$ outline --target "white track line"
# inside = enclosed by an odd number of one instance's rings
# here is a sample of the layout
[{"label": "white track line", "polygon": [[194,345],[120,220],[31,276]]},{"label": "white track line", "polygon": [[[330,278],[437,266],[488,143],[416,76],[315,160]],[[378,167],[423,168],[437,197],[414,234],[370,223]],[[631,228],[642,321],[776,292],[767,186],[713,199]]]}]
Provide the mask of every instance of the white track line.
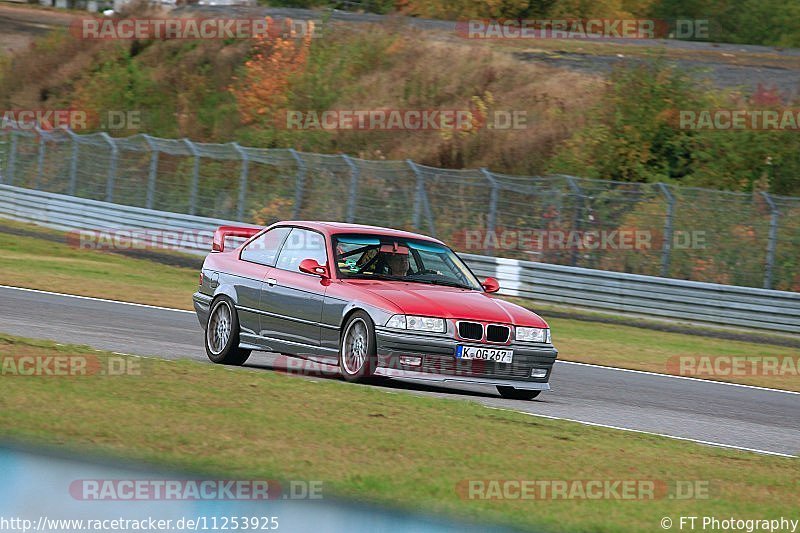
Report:
[{"label": "white track line", "polygon": [[519,411],[512,409],[489,406],[484,406],[490,409],[505,411],[548,419],[565,421],[582,424],[588,426],[604,428],[649,435],[690,442],[717,447],[777,456],[797,459],[796,455],[744,447],[739,446],[672,435],[628,428],[604,424],[573,419],[541,414]]},{"label": "white track line", "polygon": [[[709,380],[705,379],[629,369],[592,364],[561,360],[557,360],[556,363],[561,364],[568,364],[595,368],[612,371],[635,373],[654,376],[662,378],[682,379],[707,384],[729,386],[753,389],[786,394],[800,395],[800,392],[727,382]],[[4,285],[0,285],[0,289],[7,289],[38,293],[108,303],[184,313],[190,313],[194,314],[194,311],[136,303],[92,297],[68,294],[42,290],[10,286]]]},{"label": "white track line", "polygon": [[61,293],[49,291],[11,286],[4,285],[0,285],[0,289],[8,289],[45,294],[101,302],[146,308],[185,313],[193,313],[195,311],[172,308],[136,303],[114,300],[85,296]]},{"label": "white track line", "polygon": [[[615,426],[548,415],[539,414],[498,407],[486,406],[487,408],[524,414],[542,418],[572,422],[584,425],[662,437],[718,447],[791,458],[796,458],[795,455],[781,453],[701,440]],[[591,364],[559,360],[557,363],[578,365],[615,371],[631,372],[668,378],[684,379],[706,383],[744,387],[791,394],[800,394],[796,392],[731,383],[713,381],[673,375],[603,366]],[[0,289],[8,289],[66,297],[102,302],[109,303],[185,313],[194,313],[193,311],[128,302],[54,292],[35,289],[17,287],[4,285],[0,285]]]}]

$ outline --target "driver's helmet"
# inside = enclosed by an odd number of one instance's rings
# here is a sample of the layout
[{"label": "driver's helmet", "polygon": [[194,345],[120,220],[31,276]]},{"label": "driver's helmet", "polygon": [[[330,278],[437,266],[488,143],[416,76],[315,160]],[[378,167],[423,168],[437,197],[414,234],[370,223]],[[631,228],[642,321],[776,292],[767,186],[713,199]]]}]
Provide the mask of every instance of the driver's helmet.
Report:
[{"label": "driver's helmet", "polygon": [[395,276],[405,276],[409,273],[410,265],[410,258],[408,253],[390,253],[382,252],[383,257],[380,259],[385,263],[387,270],[387,274]]}]

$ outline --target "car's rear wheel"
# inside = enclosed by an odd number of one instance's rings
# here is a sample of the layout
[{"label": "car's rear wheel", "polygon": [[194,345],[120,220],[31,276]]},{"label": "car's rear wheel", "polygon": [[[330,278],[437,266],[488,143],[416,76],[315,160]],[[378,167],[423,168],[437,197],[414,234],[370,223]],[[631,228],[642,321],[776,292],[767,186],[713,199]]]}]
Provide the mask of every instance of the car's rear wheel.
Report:
[{"label": "car's rear wheel", "polygon": [[361,381],[373,376],[377,363],[376,346],[374,324],[368,314],[362,311],[357,311],[350,316],[342,331],[339,362],[342,375],[347,381]]},{"label": "car's rear wheel", "polygon": [[539,396],[542,391],[536,390],[517,389],[509,386],[497,386],[497,390],[502,397],[507,399],[522,400],[531,400]]},{"label": "car's rear wheel", "polygon": [[205,334],[205,345],[208,358],[215,363],[228,365],[241,366],[249,357],[252,351],[239,348],[239,323],[234,304],[228,297],[222,296],[212,302]]}]

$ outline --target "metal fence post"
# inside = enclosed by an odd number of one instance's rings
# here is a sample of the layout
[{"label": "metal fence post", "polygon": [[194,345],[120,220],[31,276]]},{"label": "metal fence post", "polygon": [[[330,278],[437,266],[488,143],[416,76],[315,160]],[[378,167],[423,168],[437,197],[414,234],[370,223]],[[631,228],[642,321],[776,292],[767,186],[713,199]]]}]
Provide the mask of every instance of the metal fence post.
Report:
[{"label": "metal fence post", "polygon": [[761,194],[769,206],[771,213],[768,239],[767,250],[763,288],[768,289],[773,289],[773,274],[775,257],[777,242],[777,234],[780,212],[770,195],[766,192],[762,190]]},{"label": "metal fence post", "polygon": [[429,236],[437,238],[437,232],[435,226],[434,219],[429,200],[429,198],[426,192],[423,187],[422,196],[423,210],[427,221],[428,231]]},{"label": "metal fence post", "polygon": [[72,130],[67,128],[65,130],[72,140],[72,149],[70,161],[69,177],[68,188],[67,187],[68,194],[73,196],[76,194],[77,186],[77,174],[79,151],[79,144],[78,137]]},{"label": "metal fence post", "polygon": [[412,226],[416,231],[420,230],[422,210],[423,208],[422,202],[424,197],[425,188],[424,176],[416,164],[411,159],[407,159],[406,162],[414,173],[416,177],[416,181],[415,196],[413,210]]},{"label": "metal fence post", "polygon": [[297,151],[293,149],[289,149],[296,162],[298,167],[296,176],[295,193],[295,204],[294,204],[292,217],[296,219],[300,218],[304,196],[305,189],[306,167],[305,163],[302,159]]},{"label": "metal fence post", "polygon": [[8,185],[13,185],[15,169],[16,157],[17,139],[18,135],[15,129],[10,129],[10,144],[9,155],[7,163],[7,181],[6,179]]},{"label": "metal fence post", "polygon": [[350,168],[351,176],[348,197],[346,220],[346,222],[351,223],[355,221],[356,201],[360,171],[350,157],[342,153],[342,157],[349,167]]},{"label": "metal fence post", "polygon": [[[4,168],[1,167],[3,163],[7,164],[7,159],[0,158],[0,184],[5,184],[6,179],[5,177],[6,173]],[[6,140],[0,142],[0,144],[4,145],[8,145],[10,144],[7,139],[10,138],[10,132],[7,132],[6,135]]]},{"label": "metal fence post", "polygon": [[671,257],[671,253],[674,229],[673,225],[676,200],[666,184],[658,182],[659,189],[667,201],[667,210],[664,225],[660,277],[669,277]]},{"label": "metal fence post", "polygon": [[149,135],[144,134],[143,137],[145,140],[151,153],[149,168],[148,179],[146,189],[146,194],[145,207],[149,209],[153,209],[154,205],[159,157],[159,152]]},{"label": "metal fence post", "polygon": [[193,215],[196,214],[197,201],[199,184],[199,172],[200,156],[195,146],[188,138],[184,138],[183,141],[190,151],[194,158],[193,168],[190,188],[189,209],[189,214]]},{"label": "metal fence post", "polygon": [[239,153],[242,160],[237,204],[237,220],[242,221],[244,217],[244,213],[246,200],[246,193],[248,181],[249,165],[249,159],[246,152],[235,141],[231,144],[237,151]]},{"label": "metal fence post", "polygon": [[39,185],[42,177],[43,171],[45,152],[45,132],[36,125],[35,130],[39,137],[39,141],[37,161],[37,169],[32,186],[33,189],[39,189]]},{"label": "metal fence post", "polygon": [[[578,205],[574,211],[572,227],[575,232],[579,232],[582,224],[585,195],[580,187],[572,176],[564,176],[573,194],[576,198]],[[574,246],[570,258],[570,266],[577,266],[578,250]]]},{"label": "metal fence post", "polygon": [[490,183],[491,190],[490,194],[489,209],[487,215],[486,234],[484,241],[489,243],[489,247],[484,252],[490,256],[495,256],[495,249],[494,244],[497,240],[494,234],[496,227],[496,220],[498,196],[498,185],[497,181],[488,169],[482,167],[480,170]]},{"label": "metal fence post", "polygon": [[105,201],[108,202],[113,202],[115,184],[118,153],[118,149],[113,139],[105,132],[99,133],[111,148],[111,161],[110,161],[107,179]]}]

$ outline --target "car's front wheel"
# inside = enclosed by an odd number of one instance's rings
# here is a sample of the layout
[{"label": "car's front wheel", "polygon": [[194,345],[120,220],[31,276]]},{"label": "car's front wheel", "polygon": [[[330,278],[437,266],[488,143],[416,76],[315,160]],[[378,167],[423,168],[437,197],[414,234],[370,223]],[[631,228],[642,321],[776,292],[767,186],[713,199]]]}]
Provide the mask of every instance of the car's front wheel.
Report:
[{"label": "car's front wheel", "polygon": [[208,358],[215,363],[228,365],[241,366],[249,357],[252,351],[239,348],[239,325],[238,318],[233,302],[228,297],[222,296],[215,300],[212,304],[206,328],[205,339],[205,345]]},{"label": "car's front wheel", "polygon": [[375,371],[377,358],[374,324],[368,314],[362,311],[357,311],[350,316],[342,331],[339,362],[342,375],[347,381],[360,381],[372,377]]},{"label": "car's front wheel", "polygon": [[507,399],[522,400],[531,400],[539,396],[542,391],[536,390],[517,389],[509,386],[497,386],[497,390],[502,397]]}]

